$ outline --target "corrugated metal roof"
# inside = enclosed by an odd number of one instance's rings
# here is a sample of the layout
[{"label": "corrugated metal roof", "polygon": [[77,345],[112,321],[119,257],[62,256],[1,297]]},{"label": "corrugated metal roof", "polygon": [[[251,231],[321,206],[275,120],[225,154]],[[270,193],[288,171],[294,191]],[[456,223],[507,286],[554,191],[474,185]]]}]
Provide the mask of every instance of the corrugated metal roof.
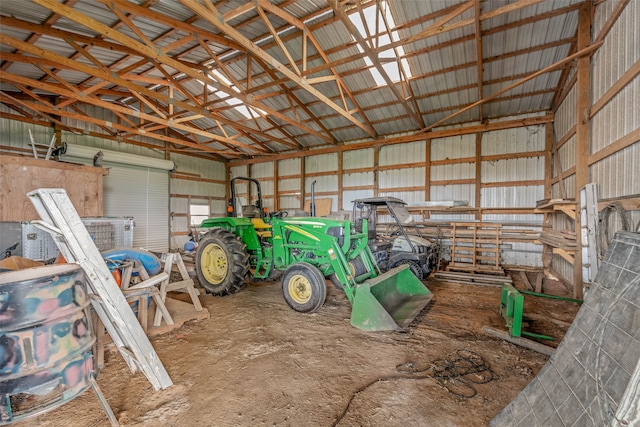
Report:
[{"label": "corrugated metal roof", "polygon": [[[389,31],[400,36],[396,46],[402,46],[411,74],[408,82],[394,84],[395,89],[376,83],[374,63],[387,48],[372,45],[376,55],[369,57],[358,44],[341,16],[374,5],[386,5],[381,1],[366,1],[339,5],[325,0],[292,0],[263,4],[234,0],[215,3],[219,14],[198,13],[178,1],[158,0],[145,10],[140,2],[101,2],[78,0],[71,9],[87,19],[67,15],[62,5],[51,10],[26,0],[3,0],[0,13],[3,18],[2,35],[18,40],[0,44],[0,50],[7,55],[6,76],[0,87],[5,91],[16,91],[16,81],[26,78],[35,92],[56,94],[57,87],[67,89],[46,72],[55,73],[60,80],[79,86],[77,103],[87,103],[80,93],[103,82],[93,95],[109,102],[125,100],[124,105],[141,105],[133,89],[162,111],[165,118],[148,107],[146,113],[158,115],[157,121],[169,120],[169,103],[166,98],[171,85],[174,100],[185,104],[172,110],[180,118],[198,114],[205,117],[183,122],[195,129],[215,129],[216,113],[227,118],[227,132],[242,144],[266,143],[274,151],[290,151],[292,138],[305,147],[418,131],[479,100],[518,82],[522,78],[568,56],[576,35],[577,9],[583,0],[545,0],[524,8],[502,0],[483,0],[479,18],[472,5],[443,24],[442,19],[465,5],[464,0],[387,2],[395,25]],[[517,87],[485,105],[468,110],[447,121],[446,125],[466,123],[523,113],[549,110],[559,88],[561,71],[554,71]],[[218,104],[205,105],[204,87],[194,79],[206,69],[230,73],[238,84],[238,98],[270,111],[270,120],[247,118],[233,108]],[[179,129],[186,141],[199,140],[211,147],[225,147],[218,142]],[[60,56],[96,70],[91,74],[58,62]],[[89,18],[126,37],[117,42],[98,25],[87,25]],[[199,43],[204,42],[225,65],[221,67]],[[516,10],[485,18],[508,4]],[[121,21],[111,8],[128,17],[135,29]],[[268,26],[274,27],[287,52],[277,43]],[[39,69],[27,62],[35,55],[45,69]],[[42,50],[21,49],[21,40]],[[482,84],[478,83],[478,60],[482,60]],[[476,51],[476,37],[482,42],[482,59]],[[111,76],[105,78],[99,65],[111,68]],[[285,15],[270,13],[272,5],[279,6]],[[256,7],[262,7],[269,23],[264,22]],[[229,20],[222,25],[212,22],[226,15]],[[140,87],[121,85],[122,78]],[[476,36],[476,17],[483,31]],[[243,130],[232,130],[233,123],[241,124]],[[318,44],[317,48],[306,35],[311,34]],[[237,149],[238,157],[251,150]],[[344,85],[338,86],[333,69]],[[295,26],[301,21],[306,33]],[[595,25],[602,25],[601,12]],[[132,108],[131,121],[138,121]]]}]

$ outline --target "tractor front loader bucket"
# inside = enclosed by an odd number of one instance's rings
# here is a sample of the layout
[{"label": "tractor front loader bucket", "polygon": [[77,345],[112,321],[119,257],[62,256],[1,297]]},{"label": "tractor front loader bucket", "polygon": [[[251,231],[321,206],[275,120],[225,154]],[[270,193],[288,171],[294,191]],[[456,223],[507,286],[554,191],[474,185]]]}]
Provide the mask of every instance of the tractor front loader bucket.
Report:
[{"label": "tractor front loader bucket", "polygon": [[350,322],[352,326],[368,331],[401,330],[408,326],[434,296],[410,270],[408,265],[402,265],[366,281],[356,286]]}]

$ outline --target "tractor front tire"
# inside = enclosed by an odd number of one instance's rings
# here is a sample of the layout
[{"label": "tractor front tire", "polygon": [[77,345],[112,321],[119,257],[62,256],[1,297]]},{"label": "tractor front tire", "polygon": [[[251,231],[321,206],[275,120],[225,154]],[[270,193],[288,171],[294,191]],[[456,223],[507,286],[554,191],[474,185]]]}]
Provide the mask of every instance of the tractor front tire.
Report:
[{"label": "tractor front tire", "polygon": [[198,249],[196,253],[196,271],[200,285],[209,293],[215,296],[223,296],[235,293],[244,286],[247,273],[249,269],[249,256],[245,249],[245,246],[232,231],[220,228],[214,228],[200,240]]},{"label": "tractor front tire", "polygon": [[325,302],[327,289],[325,278],[318,268],[308,263],[300,262],[292,265],[286,270],[282,278],[281,283],[284,299],[291,308],[299,312],[308,313],[312,313],[318,310]]}]

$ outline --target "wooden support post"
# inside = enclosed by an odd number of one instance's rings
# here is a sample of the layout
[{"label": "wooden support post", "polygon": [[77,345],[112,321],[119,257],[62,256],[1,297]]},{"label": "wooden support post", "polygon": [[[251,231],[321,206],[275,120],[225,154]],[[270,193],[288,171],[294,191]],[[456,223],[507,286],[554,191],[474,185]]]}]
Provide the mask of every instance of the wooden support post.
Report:
[{"label": "wooden support post", "polygon": [[343,151],[337,151],[338,163],[338,168],[337,172],[338,184],[338,193],[337,210],[343,210],[343,155]]},{"label": "wooden support post", "polygon": [[554,143],[553,132],[553,123],[547,123],[545,126],[545,159],[544,182],[545,180],[544,189],[544,199],[551,199],[552,197],[551,183],[552,177],[552,152]]},{"label": "wooden support post", "polygon": [[379,157],[381,145],[376,145],[373,147],[374,151],[374,161],[373,170],[374,178],[373,187],[374,197],[378,197],[379,193]]},{"label": "wooden support post", "polygon": [[[425,142],[425,178],[424,201],[430,201],[431,174],[431,139],[427,139]],[[422,216],[423,220],[430,217],[430,211],[423,211]]]},{"label": "wooden support post", "polygon": [[[576,171],[575,184],[576,210],[579,211],[580,205],[580,190],[589,183],[589,166],[588,159],[590,151],[589,113],[590,105],[590,56],[586,55],[578,58],[577,71],[577,102],[576,109],[577,113],[576,134]],[[592,15],[591,2],[584,2],[579,10],[578,21],[578,50],[588,47],[591,41],[591,23]],[[583,296],[582,263],[582,257],[581,250],[576,250],[573,273],[573,297],[581,300]],[[575,220],[576,238],[577,247],[581,249],[580,220],[578,215]]]},{"label": "wooden support post", "polygon": [[483,133],[479,131],[476,135],[476,141],[475,146],[476,150],[475,159],[475,207],[478,208],[475,215],[476,219],[480,221],[482,220],[481,206],[481,179],[482,157],[482,139]]},{"label": "wooden support post", "polygon": [[306,179],[305,174],[306,168],[306,164],[305,157],[301,157],[300,160],[300,195],[301,193],[300,202],[300,210],[304,210],[305,194],[306,187],[305,183]]},{"label": "wooden support post", "polygon": [[279,164],[279,162],[277,159],[273,161],[274,177],[274,184],[273,189],[274,203],[273,208],[275,212],[279,211],[279,204],[280,206],[278,193],[279,193],[278,185],[279,179],[279,172],[278,168]]}]

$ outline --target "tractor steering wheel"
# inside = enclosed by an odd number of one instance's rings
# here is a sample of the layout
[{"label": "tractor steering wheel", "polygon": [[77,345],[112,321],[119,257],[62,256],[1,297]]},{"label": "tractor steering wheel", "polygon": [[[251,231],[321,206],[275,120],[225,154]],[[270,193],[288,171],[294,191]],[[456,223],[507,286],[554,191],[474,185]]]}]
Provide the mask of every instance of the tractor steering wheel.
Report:
[{"label": "tractor steering wheel", "polygon": [[270,214],[271,217],[280,218],[278,219],[285,218],[288,216],[288,211],[278,211]]}]

